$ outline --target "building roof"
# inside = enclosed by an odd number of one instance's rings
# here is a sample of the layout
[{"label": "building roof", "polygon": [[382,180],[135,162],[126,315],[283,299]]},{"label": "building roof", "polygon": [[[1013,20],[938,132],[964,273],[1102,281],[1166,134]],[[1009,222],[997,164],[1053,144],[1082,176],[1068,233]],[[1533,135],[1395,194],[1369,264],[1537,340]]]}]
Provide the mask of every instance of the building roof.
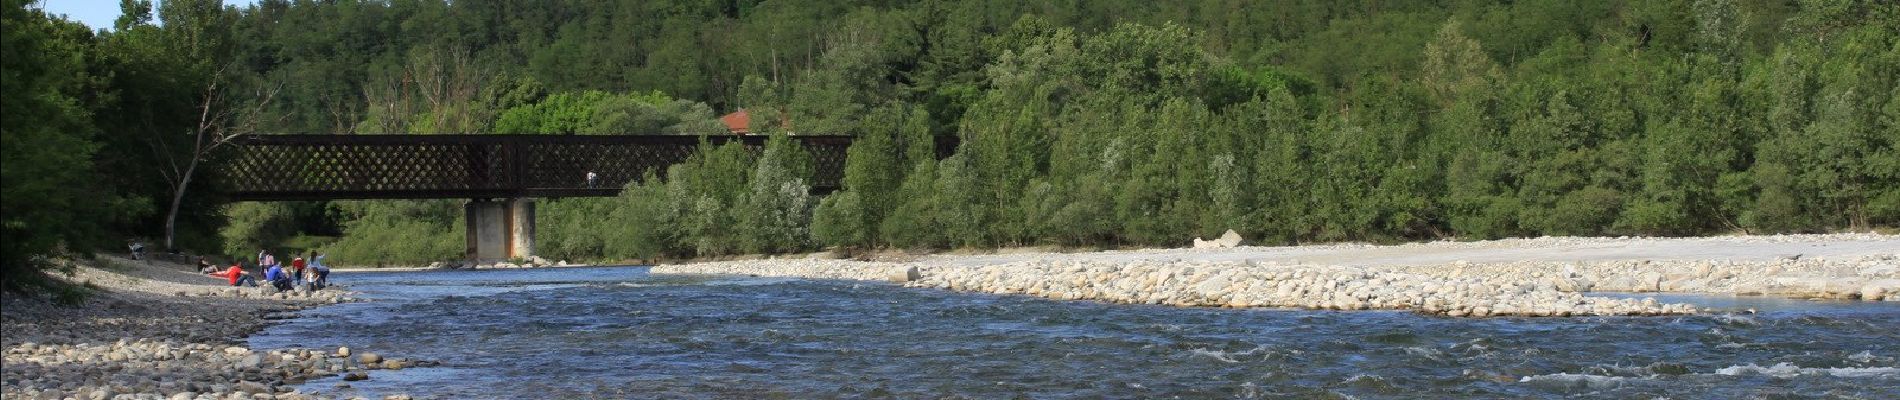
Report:
[{"label": "building roof", "polygon": [[750,116],[746,109],[741,108],[737,111],[720,117],[720,120],[727,126],[729,133],[740,134],[745,134],[750,133],[749,127],[750,125]]}]

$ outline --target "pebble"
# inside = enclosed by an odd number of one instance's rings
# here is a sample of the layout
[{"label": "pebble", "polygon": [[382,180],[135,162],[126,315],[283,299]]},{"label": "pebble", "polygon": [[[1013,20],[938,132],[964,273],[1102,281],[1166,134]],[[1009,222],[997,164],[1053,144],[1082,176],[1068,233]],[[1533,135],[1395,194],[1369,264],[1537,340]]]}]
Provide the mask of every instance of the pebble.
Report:
[{"label": "pebble", "polygon": [[[1619,260],[1588,262],[1531,261],[1480,263],[1457,261],[1444,264],[1409,266],[1345,266],[1302,263],[1167,260],[1097,261],[1058,258],[971,266],[925,261],[904,263],[814,259],[772,259],[655,266],[653,274],[716,274],[899,282],[905,286],[988,293],[1028,295],[1056,299],[1204,307],[1289,307],[1336,310],[1408,310],[1457,317],[1529,316],[1542,317],[1622,315],[1647,316],[1695,314],[1702,311],[1689,304],[1584,296],[1588,292],[1673,292],[1893,301],[1900,297],[1900,253],[1840,259],[1816,257],[1779,257],[1763,260]],[[1516,239],[1533,242],[1531,246],[1560,247],[1613,239],[1585,238]],[[1891,235],[1819,235],[1824,240],[1892,240]],[[1814,237],[1708,238],[1709,240],[1816,241]],[[1424,244],[1445,247],[1486,246],[1461,242]]]},{"label": "pebble", "polygon": [[[5,332],[0,354],[6,368],[0,370],[0,398],[161,399],[326,399],[331,397],[294,391],[294,384],[343,373],[367,376],[359,367],[342,367],[329,355],[305,349],[256,349],[243,346],[243,338],[272,322],[266,316],[288,315],[311,306],[348,301],[348,291],[334,289],[312,292],[269,293],[262,288],[231,288],[176,267],[135,265],[107,270],[82,265],[72,277],[83,282],[109,282],[108,291],[97,293],[80,306],[56,305],[42,298],[2,293],[6,307],[0,310]],[[312,368],[318,365],[329,365],[337,368]]]}]

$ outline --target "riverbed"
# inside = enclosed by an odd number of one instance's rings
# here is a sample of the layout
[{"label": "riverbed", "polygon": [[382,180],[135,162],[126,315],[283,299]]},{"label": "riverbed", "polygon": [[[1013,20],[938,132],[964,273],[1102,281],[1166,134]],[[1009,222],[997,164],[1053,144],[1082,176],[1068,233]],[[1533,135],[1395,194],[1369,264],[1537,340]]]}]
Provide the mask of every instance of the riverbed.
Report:
[{"label": "riverbed", "polygon": [[[1234,309],[1121,304],[949,291],[876,282],[703,275],[650,275],[644,266],[563,269],[346,273],[334,277],[370,301],[312,309],[250,337],[250,348],[362,346],[389,356],[440,361],[440,367],[379,371],[368,381],[314,380],[299,388],[306,392],[369,397],[398,392],[444,398],[1278,398],[1547,398],[1577,396],[1620,398],[1724,398],[1791,397],[1900,398],[1900,303],[1685,295],[1657,296],[1660,301],[1697,304],[1703,314],[1665,317],[1457,318],[1405,311],[1324,311],[1266,308]],[[1655,296],[1598,293],[1591,296]]]}]

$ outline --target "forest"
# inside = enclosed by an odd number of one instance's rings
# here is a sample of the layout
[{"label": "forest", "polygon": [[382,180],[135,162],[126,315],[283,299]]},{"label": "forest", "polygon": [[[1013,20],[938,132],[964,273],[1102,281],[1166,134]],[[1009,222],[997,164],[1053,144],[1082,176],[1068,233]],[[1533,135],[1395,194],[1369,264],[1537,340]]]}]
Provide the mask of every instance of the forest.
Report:
[{"label": "forest", "polygon": [[[1476,239],[1546,235],[1693,235],[1891,230],[1900,216],[1900,4],[1878,0],[1686,1],[1112,0],[685,0],[617,2],[526,0],[261,1],[241,7],[203,0],[123,0],[124,15],[111,27],[89,27],[41,12],[28,0],[4,0],[5,261],[7,276],[44,267],[48,256],[120,245],[126,237],[164,238],[165,247],[238,256],[265,247],[319,247],[346,265],[413,264],[456,258],[463,252],[460,200],[228,203],[210,173],[177,168],[198,159],[215,169],[218,153],[194,149],[193,133],[728,135],[717,116],[744,109],[756,135],[854,134],[843,190],[820,196],[809,192],[810,156],[780,141],[761,152],[706,145],[691,161],[627,186],[619,197],[541,200],[537,251],[547,258],[583,261],[652,259],[821,250],[1173,246],[1233,229],[1254,243]],[[950,134],[961,140],[953,156],[934,158],[929,144]]]}]

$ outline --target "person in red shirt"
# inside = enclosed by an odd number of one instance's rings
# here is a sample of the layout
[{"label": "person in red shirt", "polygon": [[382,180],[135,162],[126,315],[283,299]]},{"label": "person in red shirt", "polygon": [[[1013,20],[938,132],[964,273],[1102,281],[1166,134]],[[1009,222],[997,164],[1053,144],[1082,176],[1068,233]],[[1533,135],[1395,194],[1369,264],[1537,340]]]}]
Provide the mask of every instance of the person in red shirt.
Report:
[{"label": "person in red shirt", "polygon": [[305,274],[306,262],[303,257],[296,257],[291,261],[290,270],[290,275],[294,285],[301,285]]},{"label": "person in red shirt", "polygon": [[231,286],[256,286],[255,278],[243,270],[239,264],[234,263],[226,270],[222,272],[214,272],[207,275],[217,278],[223,278],[227,279]]}]

